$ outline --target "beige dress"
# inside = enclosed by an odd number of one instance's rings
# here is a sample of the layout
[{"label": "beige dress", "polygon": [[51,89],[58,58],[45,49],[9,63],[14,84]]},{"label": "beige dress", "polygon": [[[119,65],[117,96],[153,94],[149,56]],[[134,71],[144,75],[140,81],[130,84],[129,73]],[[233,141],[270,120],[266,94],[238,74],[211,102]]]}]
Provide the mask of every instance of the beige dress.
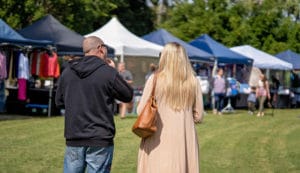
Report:
[{"label": "beige dress", "polygon": [[[174,111],[156,97],[158,106],[158,119],[157,124],[158,130],[154,135],[141,141],[138,156],[137,172],[140,173],[199,173],[199,155],[197,135],[194,121],[201,121],[203,116],[203,107],[202,94],[200,86],[199,84],[197,88],[198,90],[194,105],[184,111],[176,112]],[[136,112],[140,113],[150,95],[153,82],[153,75],[147,80],[141,101]],[[156,91],[155,96],[160,95]],[[158,78],[157,83],[160,82]]]}]

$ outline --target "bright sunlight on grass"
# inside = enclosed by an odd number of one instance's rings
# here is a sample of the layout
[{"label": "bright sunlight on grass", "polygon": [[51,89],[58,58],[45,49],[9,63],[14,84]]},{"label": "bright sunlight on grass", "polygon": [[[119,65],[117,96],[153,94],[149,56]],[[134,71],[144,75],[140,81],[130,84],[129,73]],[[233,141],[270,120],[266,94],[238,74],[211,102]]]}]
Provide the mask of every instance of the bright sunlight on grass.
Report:
[{"label": "bright sunlight on grass", "polygon": [[[245,110],[239,110],[233,114],[226,114],[222,116],[218,116],[210,114],[206,115],[203,123],[197,125],[197,129],[200,143],[201,171],[205,173],[247,173],[251,172],[255,173],[278,172],[276,173],[286,172],[293,173],[300,172],[300,109],[280,109],[275,111],[275,116],[266,115],[265,117],[260,118],[248,115]],[[63,125],[63,116],[48,118],[34,118],[15,120],[10,120],[0,121],[0,173],[36,173],[40,172],[55,173],[62,172],[64,150]],[[115,116],[117,132],[115,140],[115,150],[112,171],[112,173],[132,173],[136,172],[137,153],[140,139],[131,132],[131,128],[136,116],[130,116],[123,120]]]}]

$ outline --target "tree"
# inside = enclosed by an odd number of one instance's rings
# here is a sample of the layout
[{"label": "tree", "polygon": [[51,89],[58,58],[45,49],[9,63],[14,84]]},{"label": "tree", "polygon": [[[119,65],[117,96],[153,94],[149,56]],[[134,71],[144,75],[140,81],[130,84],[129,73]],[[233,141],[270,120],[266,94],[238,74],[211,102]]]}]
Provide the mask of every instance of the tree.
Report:
[{"label": "tree", "polygon": [[290,0],[286,1],[282,0],[194,0],[192,4],[185,1],[171,8],[167,14],[167,20],[158,26],[168,30],[175,35],[184,40],[189,41],[205,33],[229,47],[248,44],[267,52],[272,53],[277,53],[277,51],[281,51],[288,48],[298,52],[300,52],[299,45],[300,40],[299,35],[300,22],[299,24],[298,19],[300,9],[299,0]]},{"label": "tree", "polygon": [[71,1],[59,0],[47,0],[49,1],[41,0],[26,0],[22,1],[6,0],[0,0],[1,5],[0,8],[0,17],[6,21],[10,26],[16,29],[20,29],[25,27],[33,22],[49,13],[53,15],[56,18],[62,23],[68,27],[80,33],[84,33],[93,29],[93,22],[90,21],[96,21],[104,17],[108,16],[109,12],[118,7],[112,3],[108,0],[96,0],[92,1],[86,0],[75,0]]},{"label": "tree", "polygon": [[121,23],[132,32],[140,36],[144,35],[154,30],[154,25],[153,21],[155,17],[153,12],[147,5],[145,0],[113,0],[110,2],[114,2],[117,6],[119,8],[116,8],[110,12],[110,16],[117,16]]},{"label": "tree", "polygon": [[151,9],[148,8],[144,0],[92,0],[94,1],[86,0],[74,0],[70,1],[62,0],[24,0],[20,1],[10,0],[0,0],[0,17],[12,27],[17,30],[23,28],[39,19],[47,14],[51,14],[56,18],[64,25],[71,29],[81,34],[86,34],[95,30],[104,25],[114,15],[118,16],[122,23],[132,31],[139,35],[145,34],[153,30],[153,23],[152,21],[153,17]]},{"label": "tree", "polygon": [[292,17],[295,21],[299,21],[300,19],[300,7],[299,0],[285,0],[286,2],[284,3],[284,7],[286,11],[287,15],[287,16]]},{"label": "tree", "polygon": [[167,20],[167,14],[170,8],[171,8],[177,4],[181,2],[181,0],[146,0],[146,5],[152,9],[156,16],[155,21],[155,25],[158,26],[162,23]]}]

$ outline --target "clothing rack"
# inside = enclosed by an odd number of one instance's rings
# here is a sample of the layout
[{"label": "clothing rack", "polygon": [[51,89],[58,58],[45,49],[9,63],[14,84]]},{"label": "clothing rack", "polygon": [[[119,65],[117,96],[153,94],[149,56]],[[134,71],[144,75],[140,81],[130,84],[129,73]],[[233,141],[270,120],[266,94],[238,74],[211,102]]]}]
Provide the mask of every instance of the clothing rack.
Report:
[{"label": "clothing rack", "polygon": [[25,53],[25,51],[24,47],[18,45],[12,44],[10,44],[0,43],[0,51],[6,51],[4,52],[9,51],[21,51]]},{"label": "clothing rack", "polygon": [[57,48],[50,45],[46,46],[47,47],[35,46],[21,46],[17,44],[9,43],[5,42],[1,42],[3,43],[0,43],[0,50],[6,50],[21,51],[25,54],[28,54],[35,51],[41,52],[39,51],[45,51],[48,52],[46,53],[50,55],[53,53],[51,52],[56,52]]},{"label": "clothing rack", "polygon": [[[17,52],[22,52],[26,57],[30,58],[30,55],[34,52],[45,52],[50,56],[52,56],[53,51],[56,51],[56,48],[52,46],[43,47],[39,47],[35,46],[36,47],[30,46],[22,46],[17,44],[9,43],[0,43],[0,51],[3,52],[4,52],[10,56],[11,56],[12,52],[19,51]],[[48,117],[52,116],[51,115],[51,109],[52,105],[51,104],[52,100],[53,84],[53,77],[49,77],[50,82],[49,91],[49,101],[47,106],[48,108]],[[7,79],[10,80],[12,79]]]}]

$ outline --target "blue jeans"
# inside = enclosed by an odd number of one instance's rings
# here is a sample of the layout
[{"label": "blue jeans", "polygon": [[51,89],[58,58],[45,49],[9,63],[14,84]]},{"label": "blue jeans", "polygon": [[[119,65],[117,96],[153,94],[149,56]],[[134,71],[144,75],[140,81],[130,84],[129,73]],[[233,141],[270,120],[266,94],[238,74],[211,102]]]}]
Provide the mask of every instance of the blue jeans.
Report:
[{"label": "blue jeans", "polygon": [[86,168],[87,168],[87,173],[110,173],[112,163],[114,146],[104,147],[75,147],[67,146],[66,149],[64,159],[64,173],[84,173]]},{"label": "blue jeans", "polygon": [[224,101],[225,95],[224,93],[216,93],[214,94],[215,102],[215,110],[216,108],[218,112],[221,112],[223,108]]}]

